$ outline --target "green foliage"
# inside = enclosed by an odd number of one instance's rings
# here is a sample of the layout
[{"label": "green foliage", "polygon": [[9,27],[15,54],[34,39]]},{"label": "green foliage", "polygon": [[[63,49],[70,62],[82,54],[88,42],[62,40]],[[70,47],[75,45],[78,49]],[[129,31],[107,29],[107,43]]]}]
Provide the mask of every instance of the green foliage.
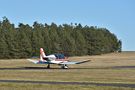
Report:
[{"label": "green foliage", "polygon": [[10,21],[5,17],[4,16],[3,21],[0,21],[0,58],[26,58],[39,55],[39,50],[42,46],[44,48],[46,53],[49,54],[59,52],[63,52],[67,54],[72,56],[75,55],[90,55],[101,54],[105,53],[116,52],[116,51],[121,52],[122,41],[117,39],[117,38],[115,35],[105,28],[99,28],[91,26],[92,27],[86,26],[83,27],[81,24],[74,23],[76,24],[71,23],[70,25],[68,24],[59,25],[59,26],[54,23],[50,24],[52,25],[37,23],[39,22],[34,22],[32,27],[27,24],[26,25],[22,23],[19,24],[18,27],[14,27],[14,24],[10,23]]}]

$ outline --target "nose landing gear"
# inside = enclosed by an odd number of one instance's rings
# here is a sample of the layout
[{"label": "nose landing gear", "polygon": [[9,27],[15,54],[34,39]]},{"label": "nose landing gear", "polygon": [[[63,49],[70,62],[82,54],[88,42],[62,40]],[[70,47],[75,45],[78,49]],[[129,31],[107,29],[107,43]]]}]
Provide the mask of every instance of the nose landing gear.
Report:
[{"label": "nose landing gear", "polygon": [[64,69],[68,69],[68,66],[65,64],[64,64],[60,66],[62,67],[60,68]]}]

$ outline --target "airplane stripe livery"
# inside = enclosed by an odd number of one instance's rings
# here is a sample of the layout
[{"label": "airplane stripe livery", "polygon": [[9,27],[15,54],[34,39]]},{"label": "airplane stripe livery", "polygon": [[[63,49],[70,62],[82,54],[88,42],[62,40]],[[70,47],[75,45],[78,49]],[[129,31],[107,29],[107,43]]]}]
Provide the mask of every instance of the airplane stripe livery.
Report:
[{"label": "airplane stripe livery", "polygon": [[80,64],[85,63],[91,61],[89,60],[82,61],[78,62],[66,60],[68,59],[62,54],[55,54],[47,55],[47,57],[43,49],[44,48],[40,48],[40,59],[38,60],[26,59],[29,60],[29,61],[34,63],[37,64],[47,64],[47,68],[50,68],[50,64],[56,64],[60,65],[62,69],[66,69],[69,67],[66,65],[75,64]]}]

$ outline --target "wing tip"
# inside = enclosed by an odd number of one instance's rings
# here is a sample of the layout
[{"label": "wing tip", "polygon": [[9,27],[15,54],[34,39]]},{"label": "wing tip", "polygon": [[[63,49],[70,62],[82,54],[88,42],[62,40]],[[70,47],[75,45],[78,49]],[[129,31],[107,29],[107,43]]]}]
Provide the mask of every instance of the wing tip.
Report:
[{"label": "wing tip", "polygon": [[87,63],[85,62],[90,62],[92,60],[84,60],[86,61],[81,61],[75,64]]}]

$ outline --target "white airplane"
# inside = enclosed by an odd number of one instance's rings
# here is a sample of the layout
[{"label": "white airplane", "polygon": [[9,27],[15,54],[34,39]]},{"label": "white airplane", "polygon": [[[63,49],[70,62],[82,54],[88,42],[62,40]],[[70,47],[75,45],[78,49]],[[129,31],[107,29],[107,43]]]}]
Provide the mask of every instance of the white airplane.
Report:
[{"label": "white airplane", "polygon": [[43,48],[40,48],[40,59],[38,60],[26,59],[29,60],[29,61],[34,63],[37,64],[47,64],[47,68],[50,68],[50,64],[56,64],[60,65],[62,69],[66,69],[69,67],[66,65],[73,64],[79,64],[91,61],[89,60],[87,60],[78,62],[70,61],[62,54],[53,54],[46,56],[46,54],[44,52]]}]

